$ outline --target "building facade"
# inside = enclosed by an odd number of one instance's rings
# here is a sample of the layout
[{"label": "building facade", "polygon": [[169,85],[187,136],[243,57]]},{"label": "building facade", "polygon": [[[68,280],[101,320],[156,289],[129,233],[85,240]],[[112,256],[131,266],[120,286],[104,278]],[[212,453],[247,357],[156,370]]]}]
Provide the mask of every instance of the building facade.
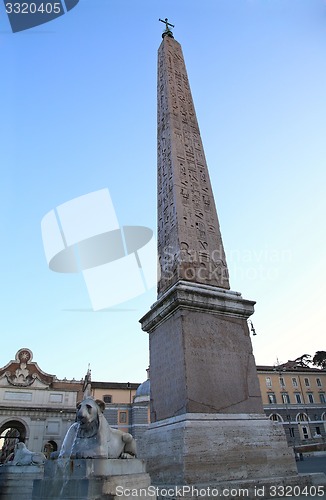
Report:
[{"label": "building facade", "polygon": [[289,445],[297,446],[303,443],[325,441],[326,435],[326,371],[301,365],[296,362],[288,361],[287,363],[276,366],[258,366],[257,369],[265,413],[270,419],[283,425]]},{"label": "building facade", "polygon": [[[17,441],[23,441],[31,451],[40,451],[49,456],[51,452],[60,450],[61,445],[68,429],[75,422],[76,406],[77,402],[83,399],[86,379],[76,380],[59,380],[55,375],[51,375],[42,370],[33,360],[33,352],[27,348],[22,348],[16,354],[15,358],[0,369],[0,463],[4,463],[13,452]],[[91,395],[96,399],[102,399],[105,403],[105,409],[104,414],[111,426],[133,434],[137,440],[146,429],[148,424],[148,402],[144,403],[143,398],[137,391],[138,387],[140,392],[142,387],[139,383],[94,382],[91,385]]]},{"label": "building facade", "polygon": [[31,451],[42,451],[49,455],[52,451],[56,451],[60,448],[63,439],[70,425],[74,422],[76,403],[82,396],[83,380],[79,381],[58,380],[55,376],[42,371],[37,363],[33,362],[33,354],[31,350],[23,348],[16,353],[15,359],[0,369],[0,434],[2,445],[0,457],[0,463],[4,462],[13,451],[17,441],[23,441]]},{"label": "building facade", "polygon": [[[136,440],[140,438],[147,428],[149,421],[149,381],[142,384],[135,383],[99,382],[91,382],[91,394],[94,399],[99,399],[105,402],[105,406],[104,415],[111,426],[120,430],[131,433]],[[144,394],[148,389],[148,395]]]}]

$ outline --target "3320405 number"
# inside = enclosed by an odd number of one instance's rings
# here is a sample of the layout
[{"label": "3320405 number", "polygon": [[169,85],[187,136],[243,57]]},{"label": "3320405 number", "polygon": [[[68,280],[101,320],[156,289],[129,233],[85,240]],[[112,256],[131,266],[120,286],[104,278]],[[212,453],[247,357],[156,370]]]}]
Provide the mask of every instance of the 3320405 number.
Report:
[{"label": "3320405 number", "polygon": [[9,14],[50,14],[58,14],[62,13],[62,7],[60,2],[56,2],[52,3],[48,2],[43,2],[38,5],[33,2],[29,3],[25,2],[19,3],[20,2],[11,3],[9,2],[5,4],[6,8],[6,12]]}]

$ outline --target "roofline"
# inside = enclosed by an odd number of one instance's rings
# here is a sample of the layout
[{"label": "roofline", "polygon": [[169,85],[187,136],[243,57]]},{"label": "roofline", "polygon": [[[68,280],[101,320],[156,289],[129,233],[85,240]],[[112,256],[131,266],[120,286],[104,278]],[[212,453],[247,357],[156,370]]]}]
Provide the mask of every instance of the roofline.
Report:
[{"label": "roofline", "polygon": [[139,387],[140,383],[118,382],[105,382],[91,381],[91,388],[94,389],[98,388],[109,389],[118,389],[131,390],[135,390]]},{"label": "roofline", "polygon": [[292,372],[299,373],[297,372],[313,373],[317,373],[321,374],[324,373],[326,374],[326,370],[324,369],[305,367],[298,367],[300,366],[290,368],[283,365],[281,365],[278,367],[272,366],[256,365],[257,371],[270,371],[278,373],[280,372],[287,373]]}]

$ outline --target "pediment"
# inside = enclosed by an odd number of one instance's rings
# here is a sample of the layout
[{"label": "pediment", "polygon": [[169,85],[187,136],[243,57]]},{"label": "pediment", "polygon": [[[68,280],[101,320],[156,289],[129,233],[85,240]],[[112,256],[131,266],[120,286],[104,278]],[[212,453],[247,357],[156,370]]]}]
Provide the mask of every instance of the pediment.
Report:
[{"label": "pediment", "polygon": [[32,351],[26,348],[22,348],[16,353],[15,360],[10,361],[7,365],[0,369],[0,376],[1,384],[2,386],[6,378],[7,386],[22,387],[48,387],[53,383],[55,376],[42,371],[36,363],[32,361],[33,355]]}]

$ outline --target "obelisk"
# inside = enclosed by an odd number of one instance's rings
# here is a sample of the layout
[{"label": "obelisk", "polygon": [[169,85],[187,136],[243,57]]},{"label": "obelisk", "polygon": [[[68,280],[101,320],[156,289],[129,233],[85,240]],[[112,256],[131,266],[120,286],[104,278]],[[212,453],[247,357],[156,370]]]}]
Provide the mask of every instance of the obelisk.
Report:
[{"label": "obelisk", "polygon": [[173,283],[183,280],[229,289],[228,270],[209,176],[204,152],[181,47],[172,37],[172,32],[168,30],[160,47],[158,58],[158,225],[158,251],[161,267],[161,275],[158,287],[159,298]]},{"label": "obelisk", "polygon": [[161,270],[158,286],[158,299],[141,321],[142,329],[149,333],[151,394],[151,425],[142,444],[153,483],[160,485],[209,485],[215,482],[242,482],[265,477],[281,478],[285,476],[298,478],[292,452],[288,448],[282,426],[276,427],[264,414],[247,321],[254,311],[255,302],[243,299],[240,293],[230,290],[227,266],[215,204],[181,46],[174,38],[171,29],[172,25],[165,19],[166,26],[158,53],[158,248]]},{"label": "obelisk", "polygon": [[[226,259],[211,184],[181,47],[167,25],[158,54],[158,250],[161,270],[158,286],[158,301],[153,309],[141,320],[143,328],[150,333],[151,378],[152,396],[152,421],[160,420],[189,412],[223,413],[262,412],[262,404],[246,319],[254,312],[254,302],[243,300],[240,294],[230,291]],[[161,314],[155,314],[158,306]],[[155,325],[155,334],[151,333]]]}]

